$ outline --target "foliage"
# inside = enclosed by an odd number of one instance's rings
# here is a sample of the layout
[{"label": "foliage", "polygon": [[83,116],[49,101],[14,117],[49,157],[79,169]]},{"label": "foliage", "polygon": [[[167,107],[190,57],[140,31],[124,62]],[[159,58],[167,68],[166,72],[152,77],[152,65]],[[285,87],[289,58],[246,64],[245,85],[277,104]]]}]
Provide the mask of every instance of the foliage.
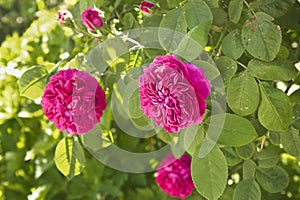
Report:
[{"label": "foliage", "polygon": [[[170,144],[174,155],[180,155],[177,146],[186,147],[186,142],[193,127],[178,134],[159,133],[146,138],[130,135],[125,132],[133,127],[147,127],[153,125],[139,108],[139,97],[136,92],[131,96],[126,96],[131,90],[129,82],[136,79],[136,74],[129,74],[134,70],[138,71],[142,65],[148,65],[156,56],[171,53],[179,54],[180,58],[198,65],[205,70],[205,74],[213,85],[211,94],[207,102],[207,111],[202,123],[196,127],[195,138],[186,150],[192,157],[192,176],[196,189],[188,199],[300,199],[300,136],[300,75],[299,71],[300,55],[300,3],[294,0],[181,0],[156,0],[152,15],[146,16],[138,9],[141,1],[137,0],[120,0],[114,1],[92,0],[66,0],[58,5],[71,11],[76,27],[72,22],[61,27],[57,22],[57,5],[52,1],[10,1],[0,1],[1,34],[6,36],[0,47],[0,182],[0,199],[173,199],[161,191],[155,183],[154,172],[134,173],[121,172],[105,165],[97,160],[99,150],[109,148],[112,144],[130,152],[143,153],[152,152]],[[90,72],[93,76],[97,77],[102,87],[106,90],[108,106],[97,128],[101,129],[101,136],[97,130],[84,136],[69,136],[57,129],[45,116],[40,104],[43,88],[51,76],[59,69],[76,68]],[[140,35],[128,34],[127,38],[116,36],[133,29],[146,27],[159,28],[156,39],[149,42],[154,48],[140,48],[139,44],[132,44],[130,50],[126,44]],[[98,29],[100,33],[88,31],[81,21],[80,15],[86,8],[95,6],[105,12],[104,25]],[[118,109],[120,119],[126,111],[117,107],[113,99],[123,102],[130,102],[127,111],[132,118],[124,123],[127,129],[120,126],[112,108]],[[11,21],[20,15],[25,19],[21,26],[13,27]],[[140,37],[146,39],[154,34],[150,32]],[[126,92],[120,89],[121,84],[126,85]],[[209,58],[200,57],[206,52]],[[219,101],[226,100],[225,106]],[[216,135],[214,131],[219,131],[220,135]],[[158,165],[153,160],[153,166]],[[118,161],[122,162],[122,156]]]}]

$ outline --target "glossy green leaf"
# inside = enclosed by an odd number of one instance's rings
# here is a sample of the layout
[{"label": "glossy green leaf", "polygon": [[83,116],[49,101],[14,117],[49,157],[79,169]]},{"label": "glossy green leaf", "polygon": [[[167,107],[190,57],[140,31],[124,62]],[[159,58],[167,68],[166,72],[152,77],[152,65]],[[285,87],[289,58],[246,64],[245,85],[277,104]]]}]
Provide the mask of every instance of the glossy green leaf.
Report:
[{"label": "glossy green leaf", "polygon": [[278,166],[274,166],[276,167],[268,168],[258,168],[256,175],[256,178],[258,182],[261,186],[262,188],[271,193],[276,193],[281,191],[287,187],[289,182],[289,177],[287,172],[282,168]]},{"label": "glossy green leaf", "polygon": [[258,162],[258,166],[261,168],[267,168],[275,166],[278,162],[280,158],[280,156],[277,152],[267,149],[263,149],[261,152],[257,153]]},{"label": "glossy green leaf", "polygon": [[236,147],[236,151],[238,156],[243,159],[245,160],[249,159],[254,155],[255,149],[255,145],[253,143],[249,143],[249,144],[239,147]]},{"label": "glossy green leaf", "polygon": [[252,56],[258,59],[265,61],[273,61],[279,51],[281,44],[282,37],[280,27],[272,23],[273,18],[265,13],[261,12],[257,12],[255,16],[251,17],[244,25],[242,29],[242,41],[245,48]]},{"label": "glossy green leaf", "polygon": [[283,147],[286,151],[288,153],[294,156],[300,156],[300,139],[299,130],[296,129],[292,127],[286,132],[282,132],[281,135],[280,140]]},{"label": "glossy green leaf", "polygon": [[260,11],[265,12],[270,15],[274,17],[278,17],[283,15],[286,14],[293,5],[295,2],[295,0],[257,0],[255,1],[250,3],[250,8],[256,11]]},{"label": "glossy green leaf", "polygon": [[246,179],[254,179],[255,177],[255,175],[257,167],[255,163],[251,160],[245,160],[243,164],[243,177],[244,181]]},{"label": "glossy green leaf", "polygon": [[41,96],[43,92],[47,82],[49,74],[46,68],[42,66],[36,66],[31,68],[24,72],[20,78],[19,83],[19,87],[20,93],[21,95],[33,100]]},{"label": "glossy green leaf", "polygon": [[235,191],[234,190],[233,200],[260,200],[261,198],[261,190],[257,182],[253,179],[248,179],[250,180],[243,180],[237,184]]},{"label": "glossy green leaf", "polygon": [[264,80],[278,80],[287,81],[291,80],[295,78],[297,74],[297,71],[292,62],[284,59],[275,59],[275,60],[271,62],[267,62],[261,61],[254,59],[253,59],[248,63],[248,67],[247,69],[248,73],[254,77]]},{"label": "glossy green leaf", "polygon": [[287,130],[288,127],[292,120],[292,108],[291,103],[287,95],[280,90],[272,87],[270,86],[266,83],[260,83],[260,87],[262,99],[258,111],[258,118],[261,124],[269,130],[278,131],[282,131]]},{"label": "glossy green leaf", "polygon": [[235,61],[230,58],[225,56],[221,56],[215,60],[215,62],[220,72],[225,86],[227,86],[229,83],[232,77],[233,77],[237,70],[237,65]]},{"label": "glossy green leaf", "polygon": [[209,137],[213,140],[217,140],[218,143],[223,145],[237,147],[245,145],[249,143],[258,136],[254,128],[250,122],[246,119],[242,117],[232,114],[227,113],[225,117],[225,121],[224,125],[220,124],[219,122],[224,118],[224,114],[214,115],[209,118],[204,122],[210,126],[214,126],[219,129],[222,130],[219,138],[212,138],[217,136],[211,135],[207,136]]},{"label": "glossy green leaf", "polygon": [[230,22],[231,20],[234,23],[238,23],[238,22],[240,19],[243,8],[243,1],[241,0],[234,0],[230,1],[228,10]]},{"label": "glossy green leaf", "polygon": [[239,76],[232,78],[230,82],[229,83],[227,90],[227,101],[230,108],[237,114],[241,116],[244,116],[249,115],[255,112],[258,107],[260,99],[259,87],[255,79],[247,74],[248,73],[240,73]]},{"label": "glossy green leaf", "polygon": [[241,57],[242,54],[244,53],[245,49],[243,45],[241,37],[241,33],[239,29],[236,29],[232,31],[225,36],[222,43],[222,50],[225,55],[235,60]]},{"label": "glossy green leaf", "polygon": [[85,163],[85,159],[84,152],[77,138],[73,137],[65,137],[60,141],[56,147],[54,159],[55,164],[58,169],[61,173],[69,179],[73,178],[74,176],[79,175],[82,171]]},{"label": "glossy green leaf", "polygon": [[210,153],[203,158],[199,158],[199,152],[195,152],[192,158],[191,169],[192,178],[195,185],[197,191],[203,196],[208,199],[212,200],[216,200],[221,196],[224,191],[225,187],[227,183],[227,165],[225,157],[222,152],[219,148],[215,146],[210,152]]}]

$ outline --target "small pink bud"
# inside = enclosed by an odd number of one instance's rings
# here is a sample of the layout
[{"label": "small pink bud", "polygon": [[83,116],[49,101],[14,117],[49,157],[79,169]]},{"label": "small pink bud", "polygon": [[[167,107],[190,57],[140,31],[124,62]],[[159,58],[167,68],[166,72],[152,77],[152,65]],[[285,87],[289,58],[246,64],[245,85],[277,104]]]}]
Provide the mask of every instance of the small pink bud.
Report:
[{"label": "small pink bud", "polygon": [[142,3],[141,1],[140,8],[141,9],[143,13],[148,14],[152,14],[151,10],[149,10],[155,6],[152,2],[144,1]]},{"label": "small pink bud", "polygon": [[103,25],[103,21],[101,17],[103,17],[103,12],[101,10],[94,8],[88,8],[81,14],[82,20],[85,26],[89,28],[91,30],[95,30],[95,28],[100,27]]},{"label": "small pink bud", "polygon": [[60,25],[62,25],[66,23],[67,19],[71,18],[73,17],[70,11],[66,10],[59,10],[58,13],[58,21]]}]

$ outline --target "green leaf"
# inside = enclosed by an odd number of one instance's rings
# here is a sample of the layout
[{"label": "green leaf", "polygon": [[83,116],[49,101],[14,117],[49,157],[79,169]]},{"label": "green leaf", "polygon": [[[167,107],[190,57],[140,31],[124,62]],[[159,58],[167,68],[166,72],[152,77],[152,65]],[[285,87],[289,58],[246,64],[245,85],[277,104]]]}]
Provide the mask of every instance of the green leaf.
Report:
[{"label": "green leaf", "polygon": [[288,60],[278,58],[271,62],[266,62],[253,59],[248,63],[248,67],[247,70],[250,75],[257,78],[264,80],[278,80],[287,81],[291,80],[295,78],[297,74],[297,71],[292,62]]},{"label": "green leaf", "polygon": [[125,66],[128,62],[129,58],[129,53],[128,55],[129,50],[127,46],[123,40],[119,37],[115,38],[107,39],[105,42],[101,43],[95,47],[90,50],[89,51],[86,56],[87,63],[93,67],[98,71],[96,72],[102,73],[110,66],[114,72],[118,72],[118,66],[122,66],[121,67],[123,71],[124,64]]},{"label": "green leaf", "polygon": [[233,147],[225,147],[221,149],[225,157],[228,164],[228,166],[234,166],[241,162],[242,160],[237,154]]},{"label": "green leaf", "polygon": [[192,29],[197,26],[202,25],[203,25],[204,28],[205,26],[208,32],[209,30],[213,20],[213,16],[211,10],[203,0],[190,0],[185,6],[185,18],[189,29]]},{"label": "green leaf", "polygon": [[187,29],[187,25],[184,19],[184,9],[182,8],[177,8],[168,12],[163,18],[160,24],[159,37],[159,41],[162,47],[167,50],[172,51],[176,50],[179,44],[182,39],[184,33],[186,33]]},{"label": "green leaf", "polygon": [[228,173],[227,170],[227,165],[225,157],[220,149],[216,146],[203,158],[199,158],[199,153],[197,150],[194,154],[192,158],[191,169],[192,178],[195,185],[197,191],[203,196],[208,199],[214,200],[220,197],[224,191],[225,187],[227,183],[227,177]]},{"label": "green leaf", "polygon": [[211,10],[213,14],[213,25],[220,27],[224,26],[228,20],[228,16],[227,11],[226,13],[224,9],[219,7],[220,8],[215,8]]},{"label": "green leaf", "polygon": [[226,113],[224,125],[219,123],[219,122],[223,120],[224,116],[223,114],[214,115],[208,118],[205,122],[205,123],[210,125],[208,126],[214,126],[219,129],[222,130],[219,138],[212,138],[217,136],[212,135],[208,135],[211,139],[215,141],[217,140],[218,143],[223,145],[236,147],[245,145],[249,143],[258,136],[252,124],[246,119],[242,117],[232,114]]},{"label": "green leaf", "polygon": [[300,156],[300,143],[299,130],[296,129],[292,127],[286,132],[282,132],[281,135],[280,140],[283,147],[286,151],[288,153],[294,156]]},{"label": "green leaf", "polygon": [[256,169],[257,167],[255,163],[251,160],[245,160],[243,164],[243,179],[254,179],[255,177]]},{"label": "green leaf", "polygon": [[264,149],[256,155],[258,159],[258,164],[260,168],[267,168],[275,166],[278,162],[280,158],[280,155],[274,151],[268,149]]},{"label": "green leaf", "polygon": [[270,15],[274,17],[277,17],[285,15],[293,5],[295,2],[295,0],[257,0],[255,1],[250,3],[250,8],[256,11],[261,11],[265,12]]},{"label": "green leaf", "polygon": [[239,76],[232,78],[230,82],[229,83],[227,90],[227,101],[230,108],[237,114],[241,116],[244,116],[249,115],[255,112],[258,107],[260,99],[259,89],[256,80],[252,77],[250,76],[246,73],[240,73]]},{"label": "green leaf", "polygon": [[292,126],[298,129],[300,129],[300,103],[296,103],[298,104],[294,105],[293,114],[293,121]]},{"label": "green leaf", "polygon": [[238,22],[240,19],[243,8],[243,1],[241,0],[234,0],[230,1],[228,10],[230,22],[231,20],[234,23],[238,23]]},{"label": "green leaf", "polygon": [[239,157],[245,160],[246,160],[250,159],[253,155],[255,151],[255,145],[253,143],[249,143],[249,144],[239,147],[236,148],[236,151]]},{"label": "green leaf", "polygon": [[237,70],[237,65],[235,61],[230,58],[225,56],[222,56],[215,60],[215,62],[220,72],[225,86],[227,86],[229,83],[232,77],[233,77]]},{"label": "green leaf", "polygon": [[82,171],[84,166],[85,160],[84,152],[77,138],[73,137],[64,137],[58,144],[56,148],[55,153],[54,161],[56,166],[61,173],[69,179],[73,178],[74,176],[79,175]]},{"label": "green leaf", "polygon": [[[184,7],[184,15],[186,22],[187,25],[190,30],[188,33],[189,37],[193,39],[201,45],[201,47],[206,45],[208,41],[208,35],[211,25],[212,25],[213,17],[212,13],[210,9],[206,4],[206,3],[201,0],[190,0]],[[200,51],[198,50],[193,50],[196,51]]]},{"label": "green leaf", "polygon": [[300,90],[299,89],[294,92],[289,96],[292,103],[295,104],[300,103]]},{"label": "green leaf", "polygon": [[162,0],[159,2],[161,7],[164,9],[169,9],[173,8],[178,7],[178,5],[180,2],[180,0]]},{"label": "green leaf", "polygon": [[[182,57],[188,61],[192,61],[199,57],[202,52],[203,54],[203,48],[202,46],[207,44],[207,34],[204,33],[203,35],[201,32],[201,26],[200,28],[197,26],[186,34],[187,35],[184,35],[175,52],[174,53]],[[197,31],[199,30],[200,32]]]},{"label": "green leaf", "polygon": [[211,8],[218,8],[219,6],[218,1],[220,0],[204,0],[205,3]]},{"label": "green leaf", "polygon": [[[192,125],[185,130],[188,131],[183,134],[180,134],[181,137],[184,137],[179,141],[182,141],[183,144],[182,145],[186,150],[189,154],[193,155],[196,150],[197,152],[197,148],[203,141],[205,131],[203,126],[196,126],[197,128],[197,130],[195,134],[195,129]],[[192,132],[189,132],[190,131]]]},{"label": "green leaf", "polygon": [[128,108],[129,114],[131,118],[139,118],[143,116],[144,114],[143,110],[140,109],[140,95],[139,90],[135,90],[131,96],[128,104]]},{"label": "green leaf", "polygon": [[285,93],[278,89],[270,86],[266,83],[259,83],[260,87],[262,99],[258,111],[258,118],[261,124],[269,130],[278,131],[282,131],[287,130],[287,129],[289,125],[292,121],[292,107],[290,101],[288,97]]},{"label": "green leaf", "polygon": [[279,146],[280,144],[280,136],[281,132],[271,131],[269,131],[269,138],[272,144],[275,145]]},{"label": "green leaf", "polygon": [[207,45],[208,41],[208,34],[207,30],[203,24],[199,24],[201,25],[196,26],[189,31],[188,34],[189,37],[197,42],[202,48],[200,52],[199,52],[200,54],[203,48],[203,46]]},{"label": "green leaf", "polygon": [[281,191],[287,187],[289,182],[289,180],[288,173],[282,168],[278,166],[274,166],[276,167],[268,168],[258,168],[256,175],[256,178],[258,182],[261,186],[264,189],[268,192],[272,193],[276,193]]},{"label": "green leaf", "polygon": [[233,200],[260,200],[261,198],[261,190],[257,182],[253,179],[252,180],[248,179],[250,180],[242,180],[241,183],[240,181],[236,187],[235,192],[234,190]]},{"label": "green leaf", "polygon": [[46,68],[42,66],[34,66],[23,73],[19,81],[19,87],[20,93],[21,95],[33,100],[41,96],[46,85],[48,77],[48,72]]},{"label": "green leaf", "polygon": [[279,27],[272,23],[273,18],[265,13],[261,12],[257,12],[255,16],[251,17],[243,26],[242,31],[242,41],[245,48],[252,56],[258,59],[265,61],[273,61],[280,49],[282,36],[281,35],[281,31]]},{"label": "green leaf", "polygon": [[211,81],[215,79],[219,76],[220,76],[220,73],[217,67],[210,63],[202,60],[196,60],[192,62],[194,65],[198,66],[203,69],[205,73],[205,77],[207,77],[210,81],[211,79]]},{"label": "green leaf", "polygon": [[241,57],[245,50],[244,46],[243,45],[241,37],[241,33],[239,29],[235,29],[225,36],[222,43],[222,50],[225,55],[235,60]]}]

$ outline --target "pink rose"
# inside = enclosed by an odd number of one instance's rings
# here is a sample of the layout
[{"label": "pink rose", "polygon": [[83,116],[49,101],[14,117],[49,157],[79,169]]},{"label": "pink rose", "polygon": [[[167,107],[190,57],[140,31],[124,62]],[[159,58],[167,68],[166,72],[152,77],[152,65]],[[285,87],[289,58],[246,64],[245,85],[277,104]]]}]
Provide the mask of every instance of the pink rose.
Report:
[{"label": "pink rose", "polygon": [[142,3],[141,1],[140,8],[145,14],[151,14],[151,10],[149,10],[155,6],[152,2],[143,1]]},{"label": "pink rose", "polygon": [[42,98],[41,104],[49,120],[55,123],[56,127],[62,131],[65,130],[70,134],[82,134],[86,133],[94,128],[95,124],[99,123],[104,109],[106,108],[105,93],[99,85],[96,79],[86,72],[83,72],[76,69],[60,70],[56,75],[52,76],[46,86]]},{"label": "pink rose", "polygon": [[103,21],[101,17],[103,17],[103,12],[95,8],[88,8],[81,14],[82,20],[85,26],[89,28],[91,30],[95,30],[96,27],[101,27],[103,25]]},{"label": "pink rose", "polygon": [[139,78],[139,86],[141,105],[141,109],[143,109],[145,114],[155,122],[157,126],[162,126],[168,133],[178,132],[182,129],[190,126],[194,124],[201,123],[203,114],[205,113],[206,105],[205,99],[210,95],[210,82],[204,75],[204,70],[190,63],[179,61],[175,55],[167,55],[165,56],[160,56],[156,57],[149,67],[143,66],[144,73]]},{"label": "pink rose", "polygon": [[194,184],[191,177],[191,170],[190,166],[191,164],[191,160],[190,156],[186,155],[183,155],[180,159],[176,159],[172,154],[168,154],[161,164],[157,171],[156,182],[163,191],[173,197],[181,198],[185,198],[191,194],[194,188]]}]

